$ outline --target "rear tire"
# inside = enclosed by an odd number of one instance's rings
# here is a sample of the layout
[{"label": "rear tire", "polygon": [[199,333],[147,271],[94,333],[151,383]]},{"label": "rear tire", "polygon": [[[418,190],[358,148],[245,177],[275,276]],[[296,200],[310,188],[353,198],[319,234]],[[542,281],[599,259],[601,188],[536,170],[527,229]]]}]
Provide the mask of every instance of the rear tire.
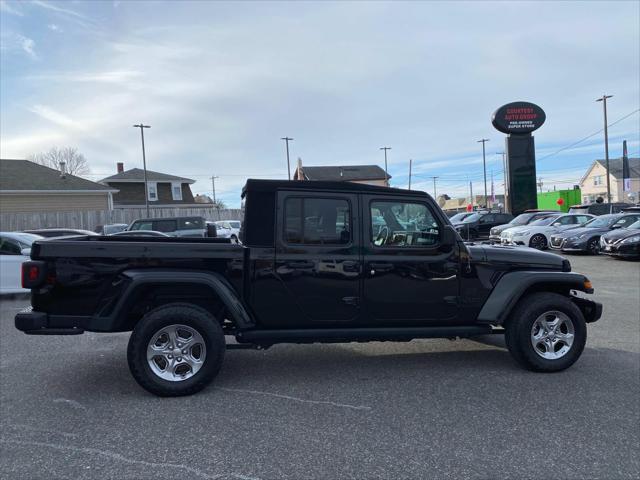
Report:
[{"label": "rear tire", "polygon": [[540,250],[544,250],[548,248],[548,243],[546,237],[542,234],[536,234],[530,239],[529,243],[529,247],[537,249]]},{"label": "rear tire", "polygon": [[225,352],[225,337],[219,322],[207,310],[191,304],[181,303],[172,303],[157,308],[147,313],[138,323],[132,333],[128,344],[127,355],[128,363],[131,373],[140,386],[153,394],[165,397],[191,395],[205,388],[214,378],[221,368]]},{"label": "rear tire", "polygon": [[517,363],[529,370],[540,372],[554,372],[563,370],[574,364],[583,352],[587,337],[586,324],[582,312],[572,301],[563,295],[547,292],[541,292],[529,295],[520,300],[511,314],[505,326],[505,341],[510,352]]}]

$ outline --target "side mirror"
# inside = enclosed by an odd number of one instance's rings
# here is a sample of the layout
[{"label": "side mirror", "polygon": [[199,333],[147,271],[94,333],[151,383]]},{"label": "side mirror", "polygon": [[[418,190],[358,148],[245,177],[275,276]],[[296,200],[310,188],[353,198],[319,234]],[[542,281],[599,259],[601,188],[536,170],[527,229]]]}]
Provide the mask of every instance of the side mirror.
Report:
[{"label": "side mirror", "polygon": [[217,232],[216,225],[214,224],[208,223],[207,226],[207,237],[209,237],[213,238],[217,237]]},{"label": "side mirror", "polygon": [[25,248],[21,250],[21,255],[25,256],[29,256],[30,258],[31,252],[31,248]]},{"label": "side mirror", "polygon": [[621,224],[615,224],[611,226],[611,229],[617,229],[622,228],[623,225]]}]

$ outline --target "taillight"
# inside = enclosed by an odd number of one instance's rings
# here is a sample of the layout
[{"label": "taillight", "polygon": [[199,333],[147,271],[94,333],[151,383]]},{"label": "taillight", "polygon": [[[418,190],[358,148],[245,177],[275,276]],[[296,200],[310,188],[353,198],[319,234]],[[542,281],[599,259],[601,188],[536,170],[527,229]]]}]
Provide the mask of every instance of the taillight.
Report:
[{"label": "taillight", "polygon": [[44,283],[46,276],[46,266],[45,262],[37,261],[27,261],[22,264],[22,273],[21,278],[22,288],[29,289],[38,287]]}]

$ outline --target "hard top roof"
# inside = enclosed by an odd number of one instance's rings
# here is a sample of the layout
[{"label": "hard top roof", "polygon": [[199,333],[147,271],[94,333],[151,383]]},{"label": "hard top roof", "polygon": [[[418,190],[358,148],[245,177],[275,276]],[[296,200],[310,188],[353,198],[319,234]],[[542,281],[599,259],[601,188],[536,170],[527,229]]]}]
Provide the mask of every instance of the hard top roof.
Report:
[{"label": "hard top roof", "polygon": [[426,192],[415,190],[410,190],[357,183],[333,181],[303,181],[248,179],[242,191],[243,198],[248,191],[265,191],[288,190],[333,191],[357,193],[368,193],[423,196],[429,196]]}]

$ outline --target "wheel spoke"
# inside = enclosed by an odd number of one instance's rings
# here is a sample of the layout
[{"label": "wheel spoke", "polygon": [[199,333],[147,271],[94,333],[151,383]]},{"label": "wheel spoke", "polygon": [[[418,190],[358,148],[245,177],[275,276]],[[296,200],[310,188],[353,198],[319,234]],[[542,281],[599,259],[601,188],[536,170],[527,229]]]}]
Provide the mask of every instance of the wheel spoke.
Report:
[{"label": "wheel spoke", "polygon": [[568,353],[572,346],[574,337],[574,326],[570,317],[565,313],[558,311],[550,311],[539,316],[533,324],[531,331],[531,342],[534,349],[539,356],[548,360],[556,360],[562,357]]},{"label": "wheel spoke", "polygon": [[[162,379],[174,382],[182,381],[195,375],[202,367],[206,359],[206,351],[204,339],[198,331],[189,326],[177,324],[164,327],[152,336],[147,347],[147,357],[148,365],[155,374]],[[192,350],[196,345],[199,349],[199,358],[195,358],[192,354]],[[159,361],[161,357],[164,361]]]}]

